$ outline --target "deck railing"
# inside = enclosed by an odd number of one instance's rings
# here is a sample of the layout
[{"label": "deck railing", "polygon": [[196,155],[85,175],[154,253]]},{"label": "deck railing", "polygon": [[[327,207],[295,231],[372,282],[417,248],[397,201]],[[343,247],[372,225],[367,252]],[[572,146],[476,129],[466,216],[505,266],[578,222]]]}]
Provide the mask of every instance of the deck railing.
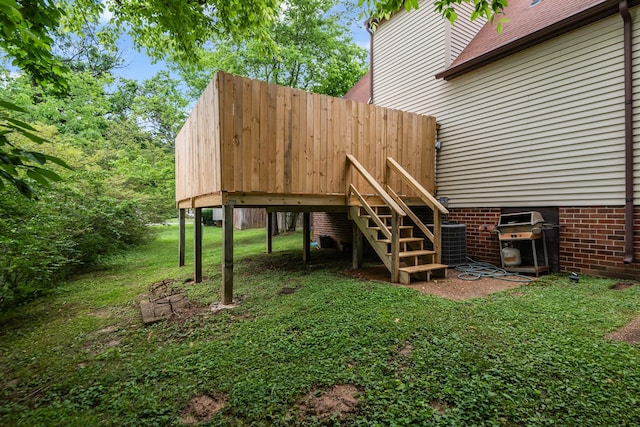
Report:
[{"label": "deck railing", "polygon": [[[435,190],[434,169],[435,118],[348,100],[310,93],[218,72],[212,82],[205,90],[176,139],[176,199],[181,207],[212,206],[221,201],[220,195],[224,193],[242,194],[243,198],[238,197],[237,207],[252,196],[266,206],[272,203],[271,195],[290,195],[298,198],[303,205],[313,196],[343,195],[350,182],[347,176],[347,154],[354,155],[378,182],[384,182],[386,157],[394,157],[429,190]],[[358,175],[353,183],[365,194],[371,192],[366,180]],[[413,191],[397,177],[392,186],[403,194]],[[318,205],[325,202],[317,198]]]}]

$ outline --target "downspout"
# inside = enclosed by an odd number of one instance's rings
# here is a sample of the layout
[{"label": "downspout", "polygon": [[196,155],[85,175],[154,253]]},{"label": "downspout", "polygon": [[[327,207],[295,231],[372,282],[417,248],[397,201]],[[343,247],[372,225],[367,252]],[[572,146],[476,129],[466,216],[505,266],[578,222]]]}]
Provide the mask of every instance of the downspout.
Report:
[{"label": "downspout", "polygon": [[373,80],[373,73],[374,69],[373,60],[373,32],[370,25],[370,20],[365,21],[365,30],[369,33],[370,37],[370,65],[369,69],[370,77],[370,96],[368,102],[369,104],[373,104],[373,87],[374,89]]},{"label": "downspout", "polygon": [[624,23],[623,43],[624,45],[624,81],[625,103],[625,245],[624,264],[631,264],[634,259],[634,173],[633,169],[634,165],[633,150],[633,98],[632,39],[632,23],[627,0],[622,0],[619,4],[619,11]]}]

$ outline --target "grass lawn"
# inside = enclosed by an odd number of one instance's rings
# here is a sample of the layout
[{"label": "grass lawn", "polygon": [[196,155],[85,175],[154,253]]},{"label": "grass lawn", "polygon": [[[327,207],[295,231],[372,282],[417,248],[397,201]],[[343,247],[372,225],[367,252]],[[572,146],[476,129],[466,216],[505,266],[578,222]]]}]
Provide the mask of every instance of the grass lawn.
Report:
[{"label": "grass lawn", "polygon": [[[191,276],[192,254],[187,253],[187,267],[177,268],[177,226],[159,227],[157,239],[114,260],[107,267],[70,280],[46,297],[0,314],[0,425],[85,425],[172,425],[208,418],[195,412],[191,419],[183,417],[193,396],[206,396],[225,405],[203,425],[444,425],[640,425],[640,347],[606,340],[602,337],[640,315],[640,286],[613,291],[613,280],[582,277],[579,284],[570,284],[565,276],[549,276],[531,284],[483,298],[457,302],[425,295],[410,289],[354,279],[343,274],[350,260],[323,262],[312,252],[313,264],[306,269],[301,262],[301,237],[299,233],[274,238],[274,254],[264,255],[264,230],[249,230],[235,233],[235,294],[242,302],[235,308],[215,313],[205,310],[175,321],[142,326],[138,302],[153,282],[175,278],[173,286],[185,288],[190,300],[206,305],[220,299],[221,229],[205,227],[204,248],[205,283],[192,285],[182,283]],[[323,396],[336,385],[348,385],[358,391],[357,407],[326,419],[310,410],[310,398]],[[296,289],[288,293],[281,292],[284,287]]]}]

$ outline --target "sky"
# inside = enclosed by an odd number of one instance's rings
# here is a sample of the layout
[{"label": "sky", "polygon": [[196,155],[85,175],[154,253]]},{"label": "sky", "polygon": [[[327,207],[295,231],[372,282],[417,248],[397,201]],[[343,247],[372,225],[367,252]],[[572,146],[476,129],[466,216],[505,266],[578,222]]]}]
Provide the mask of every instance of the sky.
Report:
[{"label": "sky", "polygon": [[[119,44],[122,50],[122,54],[125,61],[125,66],[117,71],[116,75],[120,77],[142,81],[147,79],[158,73],[159,71],[168,69],[162,61],[154,64],[144,52],[138,52],[133,46],[130,37],[123,35]],[[369,50],[369,35],[364,26],[364,18],[354,23],[350,28],[355,42],[362,47]],[[112,18],[110,13],[107,9],[103,14],[101,20],[107,22]]]}]

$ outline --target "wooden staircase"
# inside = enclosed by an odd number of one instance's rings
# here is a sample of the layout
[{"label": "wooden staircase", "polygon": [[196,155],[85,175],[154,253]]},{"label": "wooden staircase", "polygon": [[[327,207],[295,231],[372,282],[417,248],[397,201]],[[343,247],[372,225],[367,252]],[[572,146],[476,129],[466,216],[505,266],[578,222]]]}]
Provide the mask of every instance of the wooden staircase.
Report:
[{"label": "wooden staircase", "polygon": [[[395,171],[416,191],[425,204],[434,210],[434,231],[429,230],[398,194],[389,187],[385,190],[352,155],[347,155],[352,167],[361,174],[375,191],[375,200],[381,200],[383,204],[370,204],[351,183],[348,193],[351,206],[350,215],[363,237],[367,239],[380,258],[391,273],[392,281],[408,285],[413,277],[429,281],[433,277],[446,277],[447,265],[440,264],[440,215],[449,212],[397,163],[391,158],[387,158],[388,169]],[[424,248],[426,238],[433,242],[433,251]],[[420,230],[425,237],[417,236],[416,229]],[[354,265],[357,254],[354,249]],[[354,248],[359,246],[354,241]]]}]

